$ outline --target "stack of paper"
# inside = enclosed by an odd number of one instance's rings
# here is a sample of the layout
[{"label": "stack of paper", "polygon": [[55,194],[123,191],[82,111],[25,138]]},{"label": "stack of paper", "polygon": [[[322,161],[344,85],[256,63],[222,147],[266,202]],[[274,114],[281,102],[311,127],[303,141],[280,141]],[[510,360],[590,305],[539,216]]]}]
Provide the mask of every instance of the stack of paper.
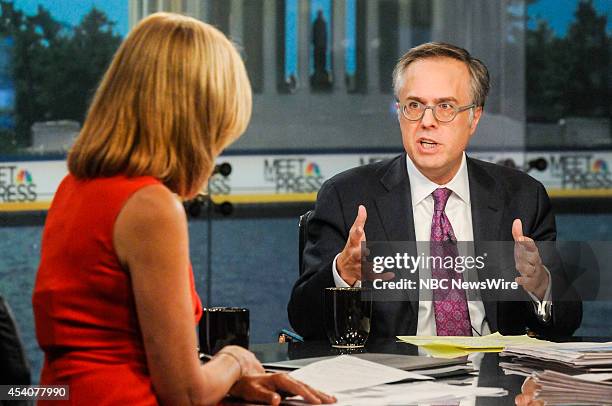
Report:
[{"label": "stack of paper", "polygon": [[[390,405],[445,401],[455,400],[467,397],[482,396],[504,396],[508,393],[504,389],[496,388],[465,386],[455,386],[447,384],[427,382],[433,378],[406,371],[404,371],[348,355],[344,355],[312,363],[289,374],[294,377],[315,388],[336,396],[340,405]],[[408,380],[413,382],[407,383],[388,385],[388,383]],[[303,404],[298,400],[292,399],[288,404]]]},{"label": "stack of paper", "polygon": [[535,399],[544,401],[548,405],[575,404],[575,405],[600,404],[608,404],[612,403],[612,374],[608,373],[588,374],[575,375],[573,376],[552,371],[545,371],[535,375],[535,381],[541,388],[536,393]]},{"label": "stack of paper", "polygon": [[487,387],[463,386],[457,386],[433,382],[412,382],[414,383],[392,384],[384,385],[339,393],[335,395],[338,399],[337,406],[362,406],[385,405],[430,404],[450,404],[454,403],[459,404],[460,400],[468,398],[481,397],[499,397],[508,395],[507,391],[501,388]]},{"label": "stack of paper", "polygon": [[612,404],[612,343],[574,342],[576,343],[552,343],[539,347],[509,346],[499,355],[509,357],[509,362],[499,362],[506,373],[533,376],[540,388],[536,393],[536,399],[542,400],[551,405],[564,404]]},{"label": "stack of paper", "polygon": [[510,357],[509,362],[500,362],[500,366],[508,373],[512,373],[529,376],[533,373],[551,370],[570,375],[589,373],[597,373],[612,372],[612,342],[604,343],[581,342],[569,343],[551,343],[537,347],[521,346],[507,346],[500,355]]},{"label": "stack of paper", "polygon": [[430,380],[434,378],[407,371],[401,370],[351,356],[342,355],[337,357],[312,363],[290,373],[291,376],[307,384],[325,392],[333,393],[375,386],[387,383],[408,380]]},{"label": "stack of paper", "polygon": [[436,357],[451,358],[469,355],[474,352],[500,352],[506,347],[511,345],[516,346],[538,346],[549,343],[548,341],[539,340],[526,335],[514,336],[504,336],[497,332],[489,335],[476,337],[456,336],[398,336],[397,338],[404,342],[416,345],[424,349],[428,354]]},{"label": "stack of paper", "polygon": [[[468,363],[467,359],[450,359],[434,358],[427,356],[404,355],[398,354],[376,353],[359,353],[351,355],[354,357],[384,365],[390,367],[406,371],[410,371],[420,374],[436,378],[465,375],[475,371],[472,364]],[[315,362],[335,358],[335,356],[325,356],[321,357],[305,358],[268,363],[262,365],[269,371],[289,371],[302,368]]]}]

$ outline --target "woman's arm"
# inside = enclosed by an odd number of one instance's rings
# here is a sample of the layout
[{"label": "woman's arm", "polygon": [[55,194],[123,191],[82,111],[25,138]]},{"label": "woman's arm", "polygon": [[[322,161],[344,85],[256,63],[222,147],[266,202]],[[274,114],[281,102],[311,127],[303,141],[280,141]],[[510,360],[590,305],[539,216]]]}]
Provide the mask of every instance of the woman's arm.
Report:
[{"label": "woman's arm", "polygon": [[189,259],[187,222],[184,210],[177,198],[165,186],[155,185],[140,189],[128,200],[117,218],[113,234],[115,250],[121,263],[130,272],[138,319],[142,333],[149,371],[156,394],[160,403],[174,405],[202,405],[217,404],[232,388],[232,394],[246,399],[278,404],[281,398],[277,391],[286,392],[302,396],[308,403],[333,403],[335,399],[305,385],[284,374],[264,374],[263,368],[252,353],[240,347],[232,346],[226,347],[202,367],[196,355],[197,344],[189,279]]},{"label": "woman's arm", "polygon": [[189,274],[189,254],[187,221],[183,207],[175,196],[163,185],[152,185],[137,191],[127,202],[116,220],[114,231],[114,243],[117,254],[123,265],[130,273],[139,323],[142,333],[149,371],[159,401],[163,404],[181,405],[196,404],[213,404],[219,401],[240,377],[241,368],[237,361],[229,356],[220,356],[208,363],[205,368],[201,367],[196,355],[197,343],[194,322],[194,312],[190,289]]}]

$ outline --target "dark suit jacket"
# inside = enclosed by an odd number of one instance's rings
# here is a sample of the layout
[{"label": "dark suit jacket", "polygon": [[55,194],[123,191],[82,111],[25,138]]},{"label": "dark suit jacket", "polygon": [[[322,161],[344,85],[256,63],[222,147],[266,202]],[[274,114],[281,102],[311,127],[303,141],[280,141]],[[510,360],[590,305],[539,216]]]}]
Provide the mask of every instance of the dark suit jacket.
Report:
[{"label": "dark suit jacket", "polygon": [[[409,180],[406,167],[406,153],[393,159],[351,169],[335,176],[324,183],[318,194],[315,210],[309,222],[307,240],[304,252],[304,272],[294,285],[288,308],[289,319],[293,328],[307,339],[325,339],[323,304],[323,288],[335,286],[332,271],[332,260],[344,247],[351,227],[355,219],[358,205],[362,203],[366,207],[368,215],[365,227],[366,238],[370,241],[415,241],[415,234]],[[524,234],[538,241],[553,241],[556,237],[555,221],[549,199],[543,185],[523,172],[473,159],[466,158],[470,189],[474,241],[513,241],[511,229],[514,218],[522,219]],[[582,308],[579,298],[568,286],[563,270],[544,261],[551,273],[553,298],[552,319],[547,323],[540,323],[529,300],[509,302],[483,296],[486,316],[491,330],[507,334],[523,334],[527,328],[544,335],[571,335],[581,322]],[[397,335],[415,335],[417,329],[418,295],[403,301],[386,302],[374,301],[370,336],[379,337],[393,337]]]},{"label": "dark suit jacket", "polygon": [[[8,303],[0,296],[0,365],[3,365],[0,369],[0,381],[2,384],[25,385],[30,385],[30,369],[21,340],[17,331],[17,327]],[[0,401],[0,405],[3,405],[2,401]]]}]

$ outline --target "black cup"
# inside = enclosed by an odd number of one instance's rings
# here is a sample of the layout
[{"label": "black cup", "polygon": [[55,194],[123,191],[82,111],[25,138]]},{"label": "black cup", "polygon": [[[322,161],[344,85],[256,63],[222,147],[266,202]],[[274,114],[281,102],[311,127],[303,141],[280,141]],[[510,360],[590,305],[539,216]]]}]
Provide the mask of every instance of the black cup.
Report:
[{"label": "black cup", "polygon": [[334,288],[326,288],[324,292],[325,314],[325,324],[326,332],[332,346],[336,348],[360,348],[364,346],[369,335],[372,309],[371,291],[365,289],[348,287],[349,288],[332,287]]},{"label": "black cup", "polygon": [[205,354],[213,355],[227,345],[238,345],[248,349],[249,343],[249,310],[245,308],[233,307],[211,307],[209,308],[203,308],[203,314],[199,324],[199,333],[200,351]]}]

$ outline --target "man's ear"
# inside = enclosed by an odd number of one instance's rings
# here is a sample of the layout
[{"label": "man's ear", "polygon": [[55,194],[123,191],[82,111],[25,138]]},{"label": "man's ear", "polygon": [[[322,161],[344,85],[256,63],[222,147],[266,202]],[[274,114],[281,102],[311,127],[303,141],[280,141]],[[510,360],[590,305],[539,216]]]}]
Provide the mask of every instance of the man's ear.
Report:
[{"label": "man's ear", "polygon": [[483,112],[483,107],[478,107],[472,109],[473,113],[472,119],[469,124],[470,126],[470,135],[473,135],[476,130],[478,124]]}]

